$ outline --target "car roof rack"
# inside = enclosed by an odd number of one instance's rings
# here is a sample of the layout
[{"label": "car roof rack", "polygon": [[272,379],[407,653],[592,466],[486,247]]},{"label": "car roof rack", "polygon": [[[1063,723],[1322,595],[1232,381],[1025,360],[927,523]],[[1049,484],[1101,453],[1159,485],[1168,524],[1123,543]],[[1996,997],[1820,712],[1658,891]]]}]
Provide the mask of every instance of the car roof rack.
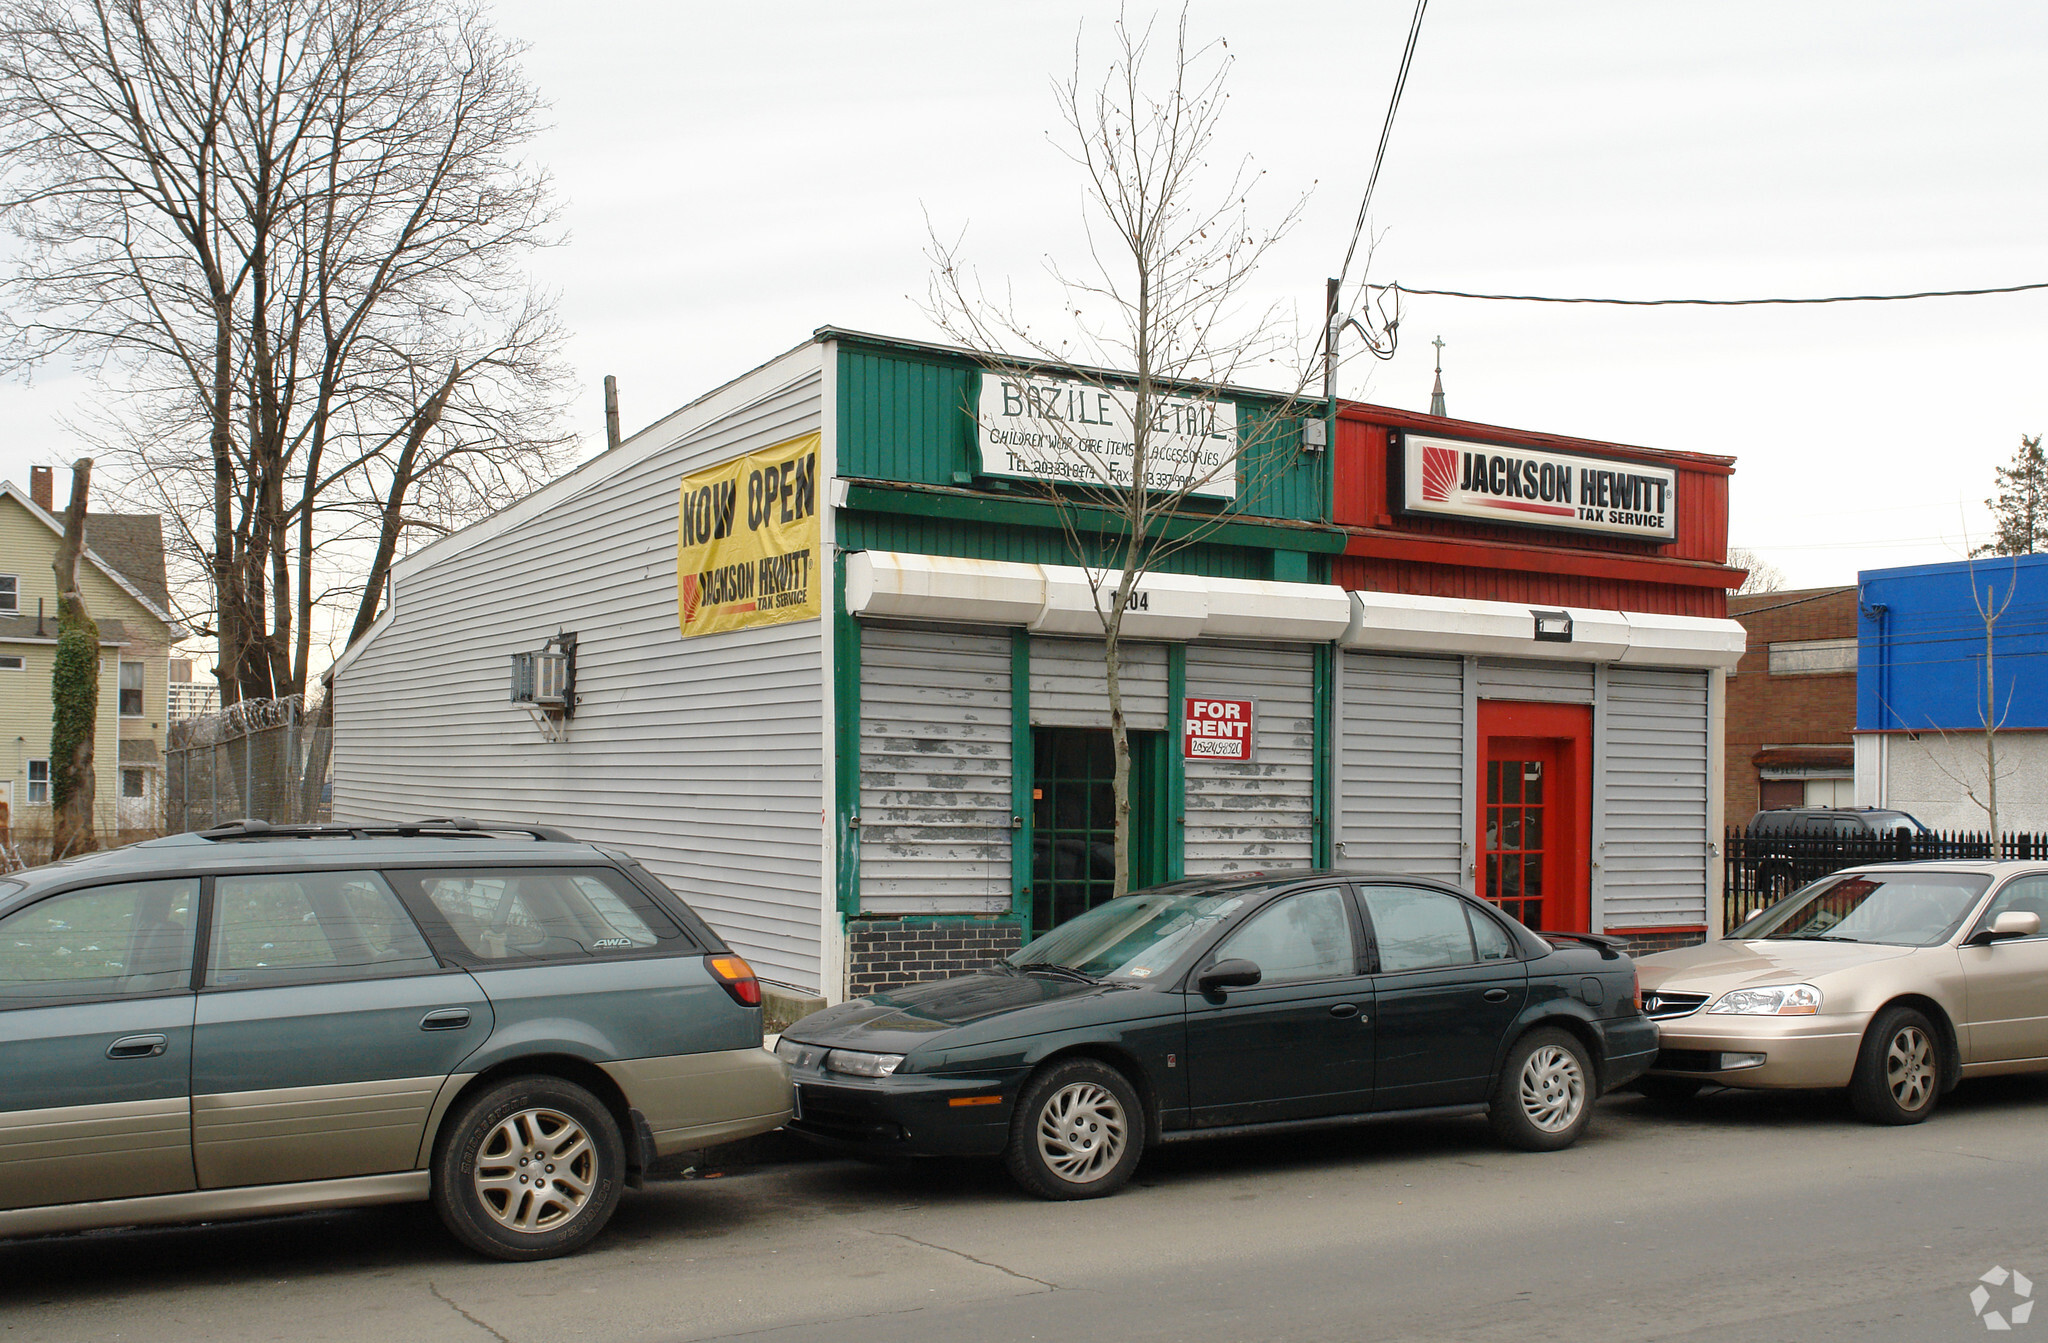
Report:
[{"label": "car roof rack", "polygon": [[463,817],[421,819],[401,822],[279,824],[253,818],[236,819],[196,833],[201,838],[214,841],[237,841],[282,839],[353,839],[434,837],[457,838],[487,838],[503,834],[524,834],[539,842],[572,843],[581,842],[566,832],[550,826],[480,821]]}]

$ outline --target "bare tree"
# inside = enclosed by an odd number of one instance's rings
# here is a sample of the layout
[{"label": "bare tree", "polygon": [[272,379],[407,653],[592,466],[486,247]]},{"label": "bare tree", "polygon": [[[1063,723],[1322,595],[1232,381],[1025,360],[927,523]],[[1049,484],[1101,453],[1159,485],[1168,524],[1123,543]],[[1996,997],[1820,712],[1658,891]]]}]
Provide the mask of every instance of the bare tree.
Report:
[{"label": "bare tree", "polygon": [[58,638],[53,660],[51,760],[52,860],[96,848],[94,807],[96,800],[95,746],[99,692],[100,632],[88,608],[76,574],[83,546],[93,460],[83,457],[74,463],[72,487],[60,544],[52,562],[58,601]]},{"label": "bare tree", "polygon": [[1727,565],[1747,570],[1747,575],[1735,594],[1742,595],[1776,592],[1783,588],[1785,581],[1782,571],[1752,550],[1730,546],[1727,551]]},{"label": "bare tree", "polygon": [[[962,260],[960,239],[931,234],[927,314],[950,338],[976,352],[990,377],[1016,388],[1017,409],[1043,441],[1036,489],[1055,510],[1069,551],[1085,573],[1102,634],[1110,728],[1114,745],[1115,893],[1130,885],[1131,751],[1122,693],[1121,632],[1142,578],[1256,502],[1293,449],[1292,413],[1310,375],[1280,307],[1246,313],[1249,284],[1260,263],[1298,222],[1307,198],[1298,199],[1267,226],[1254,225],[1248,200],[1258,177],[1247,158],[1220,172],[1210,165],[1231,61],[1221,42],[1193,46],[1184,10],[1163,49],[1155,51],[1155,26],[1113,23],[1109,69],[1098,82],[1084,78],[1078,37],[1072,74],[1054,85],[1061,149],[1082,172],[1088,254],[1079,270],[1047,262],[1069,318],[1060,336],[1040,333],[1007,293],[991,294]],[[1226,431],[1222,388],[1256,374],[1270,382],[1277,368],[1294,389],[1268,398],[1262,412]],[[1166,70],[1156,85],[1147,66],[1156,59]]]},{"label": "bare tree", "polygon": [[0,21],[0,209],[21,242],[7,290],[25,316],[9,332],[18,364],[65,356],[91,369],[112,393],[90,431],[104,446],[123,502],[166,515],[186,623],[217,636],[222,703],[303,693],[313,666],[316,612],[333,610],[352,641],[373,623],[390,566],[410,544],[501,505],[553,471],[567,439],[556,430],[564,382],[553,301],[529,287],[521,264],[553,238],[547,179],[516,156],[535,131],[540,102],[517,68],[518,49],[494,35],[470,0],[19,0]]},{"label": "bare tree", "polygon": [[[1973,694],[1981,733],[1982,777],[1977,779],[1975,769],[1952,768],[1949,763],[1929,753],[1936,768],[1957,785],[1971,802],[1985,812],[1994,858],[2002,834],[1998,796],[1999,783],[1998,736],[2010,711],[2014,688],[2008,684],[2001,704],[1995,662],[1996,627],[2015,598],[2018,585],[2017,565],[2009,565],[2005,592],[2000,596],[1990,580],[1979,585],[1977,565],[1973,561],[1969,567],[1972,600],[1984,633],[1982,677]],[[1961,746],[1946,728],[1934,725],[1951,754],[1960,754]]]}]

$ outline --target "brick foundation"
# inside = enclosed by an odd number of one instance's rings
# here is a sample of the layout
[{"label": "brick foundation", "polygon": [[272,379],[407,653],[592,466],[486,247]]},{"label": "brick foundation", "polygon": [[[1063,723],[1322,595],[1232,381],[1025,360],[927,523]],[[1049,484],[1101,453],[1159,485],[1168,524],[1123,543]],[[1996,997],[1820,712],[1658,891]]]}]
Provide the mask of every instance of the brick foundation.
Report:
[{"label": "brick foundation", "polygon": [[1671,932],[1624,932],[1612,934],[1626,942],[1626,950],[1632,956],[1638,956],[1702,944],[1707,939],[1704,930],[1694,929]]},{"label": "brick foundation", "polygon": [[848,926],[848,997],[859,997],[991,965],[1021,948],[1021,924],[994,919],[854,919]]}]

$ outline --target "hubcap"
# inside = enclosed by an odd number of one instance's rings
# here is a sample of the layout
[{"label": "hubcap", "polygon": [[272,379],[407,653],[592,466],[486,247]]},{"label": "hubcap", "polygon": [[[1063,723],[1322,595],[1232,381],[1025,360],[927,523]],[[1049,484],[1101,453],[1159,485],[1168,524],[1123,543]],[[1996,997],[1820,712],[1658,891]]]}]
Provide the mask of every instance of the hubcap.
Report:
[{"label": "hubcap", "polygon": [[1542,1131],[1554,1133],[1568,1129],[1580,1115],[1585,1101],[1585,1078],[1579,1062],[1570,1051],[1555,1045],[1545,1045],[1532,1052],[1522,1070],[1519,1083],[1521,1100],[1525,1113],[1533,1125]]},{"label": "hubcap", "polygon": [[1927,1033],[1917,1026],[1907,1026],[1893,1034],[1887,1052],[1888,1085],[1893,1098],[1903,1110],[1913,1111],[1924,1107],[1932,1097],[1935,1082],[1934,1051]]},{"label": "hubcap", "polygon": [[522,1233],[548,1232],[571,1219],[587,1204],[596,1181],[596,1152],[585,1130],[570,1116],[552,1109],[536,1108],[513,1113],[493,1128],[475,1158],[474,1187],[483,1207],[502,1227]]},{"label": "hubcap", "polygon": [[1102,1177],[1116,1164],[1127,1144],[1126,1116],[1114,1093],[1094,1082],[1075,1082],[1059,1089],[1047,1101],[1040,1112],[1037,1128],[1038,1151],[1048,1168],[1071,1183],[1087,1183]]}]

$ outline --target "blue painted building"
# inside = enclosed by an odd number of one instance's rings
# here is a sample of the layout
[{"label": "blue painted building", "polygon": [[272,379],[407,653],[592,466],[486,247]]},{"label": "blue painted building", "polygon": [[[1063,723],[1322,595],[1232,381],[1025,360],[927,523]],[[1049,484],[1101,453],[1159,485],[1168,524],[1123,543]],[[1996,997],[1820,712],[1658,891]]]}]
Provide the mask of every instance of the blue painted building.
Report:
[{"label": "blue painted building", "polygon": [[[2000,829],[2048,829],[2048,554],[1869,570],[1860,574],[1857,664],[1857,798],[1860,805],[1897,806],[1940,828],[1983,829],[1989,824],[1989,761],[1996,758]],[[1998,732],[1992,756],[1984,748],[1986,718]]]}]

